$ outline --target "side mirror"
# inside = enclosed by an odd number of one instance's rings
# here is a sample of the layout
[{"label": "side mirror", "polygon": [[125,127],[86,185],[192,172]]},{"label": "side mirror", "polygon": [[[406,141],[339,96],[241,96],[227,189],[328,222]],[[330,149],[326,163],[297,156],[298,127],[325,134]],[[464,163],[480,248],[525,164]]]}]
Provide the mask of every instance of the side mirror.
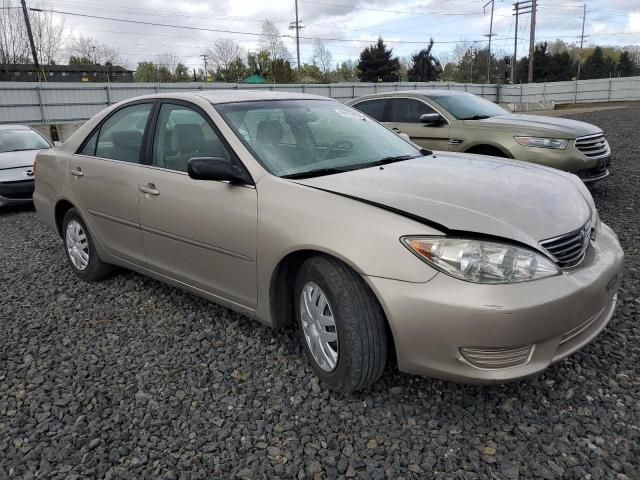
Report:
[{"label": "side mirror", "polygon": [[55,140],[57,141],[53,141],[53,145],[54,147],[58,147],[62,146],[63,142],[59,141]]},{"label": "side mirror", "polygon": [[189,160],[187,164],[187,172],[190,178],[197,180],[203,180],[226,181],[233,184],[254,184],[249,177],[241,168],[222,158],[216,157],[194,157]]},{"label": "side mirror", "polygon": [[420,116],[420,122],[428,126],[434,126],[443,123],[443,119],[441,115],[437,113],[432,113],[428,114],[424,114]]},{"label": "side mirror", "polygon": [[405,140],[405,141],[410,142],[411,140],[409,135],[405,133],[398,133],[398,137],[399,136]]}]

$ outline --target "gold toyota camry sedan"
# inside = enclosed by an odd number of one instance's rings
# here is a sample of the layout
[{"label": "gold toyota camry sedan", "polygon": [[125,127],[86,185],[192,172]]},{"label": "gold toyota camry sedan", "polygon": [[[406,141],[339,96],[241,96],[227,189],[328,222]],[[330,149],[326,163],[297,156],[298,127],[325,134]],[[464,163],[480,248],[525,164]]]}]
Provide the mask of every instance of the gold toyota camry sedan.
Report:
[{"label": "gold toyota camry sedan", "polygon": [[120,265],[202,296],[275,327],[296,324],[313,370],[329,387],[346,392],[364,388],[376,381],[388,362],[395,361],[401,371],[465,382],[504,382],[539,372],[593,340],[613,316],[624,256],[615,233],[600,220],[589,192],[577,176],[549,168],[511,160],[454,153],[433,154],[412,144],[360,112],[331,99],[308,95],[263,92],[221,91],[145,96],[114,105],[91,119],[60,147],[37,155],[34,201],[40,218],[61,235],[70,267],[87,282],[104,278]]}]

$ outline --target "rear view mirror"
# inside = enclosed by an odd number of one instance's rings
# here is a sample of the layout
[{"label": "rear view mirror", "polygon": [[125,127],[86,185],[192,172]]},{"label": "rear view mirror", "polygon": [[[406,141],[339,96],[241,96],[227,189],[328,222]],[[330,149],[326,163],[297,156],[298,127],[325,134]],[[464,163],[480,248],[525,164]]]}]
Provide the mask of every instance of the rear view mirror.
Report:
[{"label": "rear view mirror", "polygon": [[424,114],[420,116],[420,122],[426,125],[432,125],[430,126],[438,125],[442,123],[443,123],[443,118],[440,114],[436,113],[430,113],[428,114]]},{"label": "rear view mirror", "polygon": [[194,157],[189,160],[187,164],[187,173],[192,179],[201,180],[227,181],[231,183],[240,184],[253,184],[251,178],[239,167],[235,165],[230,161],[219,157]]}]

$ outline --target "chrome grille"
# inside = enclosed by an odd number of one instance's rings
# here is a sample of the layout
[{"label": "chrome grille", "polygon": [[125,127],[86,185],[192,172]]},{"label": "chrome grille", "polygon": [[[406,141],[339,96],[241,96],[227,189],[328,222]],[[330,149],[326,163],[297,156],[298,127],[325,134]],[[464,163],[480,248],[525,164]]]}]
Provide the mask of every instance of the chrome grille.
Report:
[{"label": "chrome grille", "polygon": [[558,266],[565,268],[575,266],[581,262],[587,251],[592,234],[591,222],[589,222],[579,229],[561,236],[539,242],[543,248],[553,257]]},{"label": "chrome grille", "polygon": [[465,347],[459,349],[461,356],[470,364],[478,368],[493,369],[505,368],[519,366],[528,362],[531,356],[533,347],[531,344],[525,346],[510,348],[477,348]]},{"label": "chrome grille", "polygon": [[576,148],[586,156],[586,157],[596,159],[603,158],[609,156],[611,152],[608,142],[605,137],[601,132],[600,134],[596,134],[577,138],[575,142]]}]

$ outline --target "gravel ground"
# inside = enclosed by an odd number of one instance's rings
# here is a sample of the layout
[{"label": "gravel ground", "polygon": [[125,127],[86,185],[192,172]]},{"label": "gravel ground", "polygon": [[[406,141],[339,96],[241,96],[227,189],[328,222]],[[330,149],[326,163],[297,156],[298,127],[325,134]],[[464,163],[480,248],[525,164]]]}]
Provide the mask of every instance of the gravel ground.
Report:
[{"label": "gravel ground", "polygon": [[400,374],[389,369],[371,390],[347,397],[328,391],[313,378],[293,331],[277,333],[247,318],[147,278],[126,271],[103,283],[87,284],[77,279],[66,265],[60,239],[38,222],[32,208],[0,212],[0,478],[244,478],[392,478],[499,478],[640,479],[640,286],[639,282],[640,164],[635,148],[640,122],[640,107],[632,108],[570,115],[605,128],[615,153],[613,176],[594,192],[603,219],[618,233],[626,253],[626,271],[617,312],[609,327],[589,346],[535,378],[513,384],[490,387],[464,386]]}]

